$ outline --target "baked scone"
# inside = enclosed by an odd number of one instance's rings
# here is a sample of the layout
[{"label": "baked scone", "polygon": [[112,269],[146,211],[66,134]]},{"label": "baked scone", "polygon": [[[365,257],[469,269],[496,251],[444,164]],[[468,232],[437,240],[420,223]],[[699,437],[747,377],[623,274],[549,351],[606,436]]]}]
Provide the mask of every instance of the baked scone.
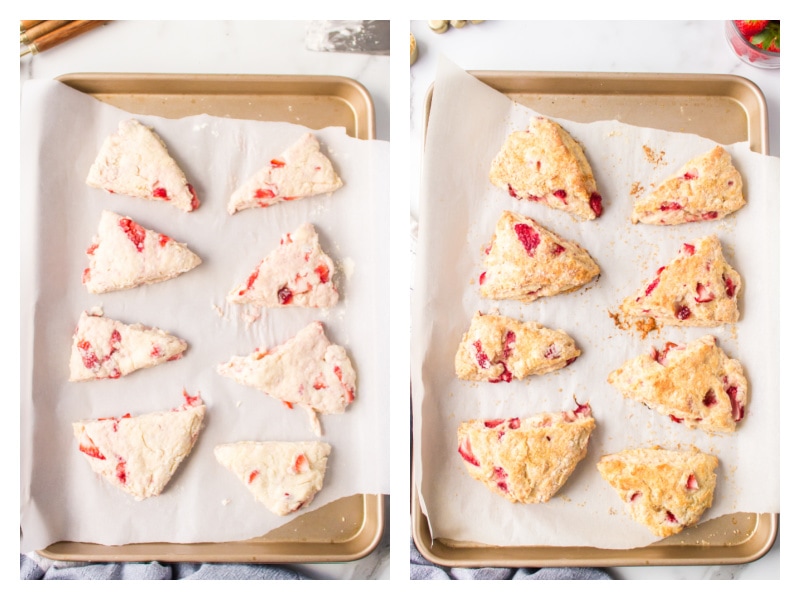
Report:
[{"label": "baked scone", "polygon": [[321,152],[318,140],[312,133],[306,132],[291,146],[278,157],[273,159],[243,183],[230,197],[227,208],[230,215],[247,208],[266,207],[282,202],[323,194],[329,194],[344,185],[328,157]]},{"label": "baked scone", "polygon": [[528,130],[512,132],[492,162],[489,175],[491,183],[515,198],[537,202],[558,210],[566,211],[579,220],[590,220],[599,217],[603,212],[602,198],[598,192],[593,172],[582,148],[562,126],[546,117],[532,117]]},{"label": "baked scone", "polygon": [[132,495],[137,501],[159,495],[165,487],[181,463],[190,453],[195,443],[202,425],[206,408],[199,396],[190,396],[184,391],[185,401],[183,405],[170,411],[156,412],[133,417],[129,413],[119,417],[84,420],[73,423],[73,433],[78,442],[78,447],[94,471],[116,487]]},{"label": "baked scone", "polygon": [[576,243],[565,239],[550,231],[534,220],[510,211],[503,211],[490,243],[484,250],[483,262],[485,269],[479,277],[479,286],[482,297],[498,300],[510,299],[528,303],[538,298],[573,291],[583,286],[599,275],[600,269],[588,252]]},{"label": "baked scone", "polygon": [[623,318],[628,321],[651,317],[657,324],[690,327],[713,327],[727,323],[735,323],[740,318],[737,299],[741,289],[741,277],[725,260],[720,242],[715,234],[683,244],[676,258],[656,271],[656,277],[643,285],[637,293],[624,299],[620,307]]},{"label": "baked scone", "polygon": [[322,488],[331,446],[323,442],[265,442],[244,441],[215,446],[214,455],[219,463],[236,475],[258,501],[278,516],[284,516],[309,505],[315,496]]},{"label": "baked scone", "polygon": [[192,185],[188,183],[184,173],[169,153],[163,140],[150,128],[133,119],[127,119],[119,123],[118,131],[107,137],[89,171],[86,182],[90,186],[108,191],[112,193],[168,203],[187,212],[191,212],[199,207],[199,202]]},{"label": "baked scone", "polygon": [[572,474],[577,465],[586,455],[589,439],[596,425],[589,404],[583,404],[574,409],[561,412],[546,412],[527,418],[484,420],[478,419],[462,422],[458,428],[458,451],[470,476],[512,503],[544,503],[554,496]]},{"label": "baked scone", "polygon": [[239,383],[259,390],[281,401],[290,407],[299,405],[308,411],[312,427],[317,435],[321,435],[317,414],[341,414],[355,400],[356,380],[355,371],[344,347],[332,344],[325,335],[321,321],[315,321],[310,323],[289,340],[269,349],[257,349],[248,356],[233,356],[229,361],[218,366],[218,373]]},{"label": "baked scone", "polygon": [[280,239],[280,245],[267,255],[244,283],[231,291],[227,297],[228,302],[238,304],[249,304],[264,307],[299,306],[310,307],[333,307],[338,301],[338,292],[333,281],[335,271],[333,261],[322,251],[317,233],[312,224],[304,223],[292,233],[287,233]]},{"label": "baked scone", "polygon": [[694,447],[685,451],[671,451],[656,446],[651,448],[630,449],[601,457],[597,467],[602,477],[617,491],[629,514],[635,521],[648,527],[656,536],[667,537],[697,523],[703,514],[712,504],[716,481],[715,471],[719,461],[715,456],[704,453]]},{"label": "baked scone", "polygon": [[570,336],[561,330],[549,329],[536,322],[524,322],[508,317],[477,312],[473,317],[468,331],[464,334],[455,358],[455,369],[457,377],[464,380],[485,381],[493,383],[548,373],[562,368],[572,363],[581,353]]},{"label": "baked scone", "polygon": [[718,220],[743,207],[746,203],[744,196],[741,175],[733,165],[730,154],[719,145],[709,151],[690,160],[673,175],[662,182],[648,195],[635,201],[631,218],[631,222],[659,225],[672,225],[707,220]]},{"label": "baked scone", "polygon": [[126,289],[145,284],[150,284],[174,278],[198,266],[203,261],[184,244],[180,243],[161,233],[146,229],[129,217],[119,215],[104,209],[99,223],[98,231],[86,253],[89,257],[89,267],[84,270],[82,280],[88,292],[96,294]]},{"label": "baked scone", "polygon": [[738,422],[743,418],[748,397],[748,385],[741,363],[725,355],[713,336],[706,335],[684,345],[678,345],[668,341],[661,351],[656,349],[627,361],[618,369],[609,374],[608,381],[621,392],[624,397],[635,400],[685,426],[715,433],[730,433],[735,431]]},{"label": "baked scone", "polygon": [[187,347],[187,342],[163,330],[138,324],[128,324],[103,316],[102,310],[96,308],[82,313],[74,333],[69,363],[70,373],[69,381],[84,381],[109,378],[116,379],[143,368],[152,367],[168,361],[180,359]]}]

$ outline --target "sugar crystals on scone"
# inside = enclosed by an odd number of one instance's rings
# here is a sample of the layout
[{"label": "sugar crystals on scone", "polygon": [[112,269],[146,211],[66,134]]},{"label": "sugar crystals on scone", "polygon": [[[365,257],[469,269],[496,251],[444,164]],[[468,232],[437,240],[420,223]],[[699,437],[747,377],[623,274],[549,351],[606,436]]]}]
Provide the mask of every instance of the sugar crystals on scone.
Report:
[{"label": "sugar crystals on scone", "polygon": [[670,225],[702,221],[718,220],[743,207],[746,203],[743,193],[742,177],[733,164],[730,154],[720,146],[715,146],[711,150],[691,159],[673,175],[662,182],[649,194],[635,201],[631,221],[635,223],[642,223],[658,225]]},{"label": "sugar crystals on scone", "polygon": [[532,375],[542,375],[565,367],[573,362],[581,353],[570,336],[563,331],[551,329],[533,321],[524,322],[505,316],[478,312],[473,316],[469,329],[463,336],[455,358],[455,370],[458,378],[465,380],[495,382],[508,382],[515,378],[520,380]]},{"label": "sugar crystals on scone", "polygon": [[580,144],[560,124],[541,116],[532,117],[527,130],[512,132],[492,162],[489,175],[491,183],[515,198],[543,204],[551,208],[567,212],[579,220],[593,220],[603,213],[602,196],[598,193],[596,182],[590,165]]},{"label": "sugar crystals on scone", "polygon": [[498,300],[511,299],[527,303],[541,297],[570,292],[584,286],[600,274],[600,268],[585,249],[576,243],[559,236],[532,219],[510,211],[504,211],[497,223],[491,243],[484,250],[483,262],[485,269],[479,277],[479,286],[482,297]]},{"label": "sugar crystals on scone", "polygon": [[120,121],[117,131],[106,138],[87,176],[86,183],[93,187],[105,190],[111,193],[168,203],[188,213],[199,207],[199,201],[192,185],[188,183],[184,173],[169,153],[163,140],[150,128],[133,119]]}]

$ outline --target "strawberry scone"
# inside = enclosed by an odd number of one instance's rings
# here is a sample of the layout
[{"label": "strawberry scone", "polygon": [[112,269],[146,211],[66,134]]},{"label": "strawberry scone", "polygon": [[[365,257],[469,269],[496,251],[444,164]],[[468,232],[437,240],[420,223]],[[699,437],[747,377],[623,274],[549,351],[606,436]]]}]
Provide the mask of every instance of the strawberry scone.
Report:
[{"label": "strawberry scone", "polygon": [[523,419],[518,418],[485,420],[479,419],[462,422],[458,428],[458,451],[470,476],[482,483],[490,490],[513,503],[543,503],[549,501],[571,476],[577,465],[586,455],[590,436],[596,425],[588,403],[574,409],[561,412],[547,412]]},{"label": "strawberry scone", "polygon": [[331,446],[323,442],[265,442],[244,441],[219,445],[214,448],[214,454],[219,463],[235,474],[257,500],[278,516],[285,516],[309,505],[315,496],[322,488]]},{"label": "strawberry scone", "polygon": [[608,381],[621,392],[623,396],[639,402],[676,422],[693,429],[698,428],[714,433],[732,433],[743,418],[748,397],[748,385],[741,363],[725,355],[713,336],[706,335],[685,345],[667,342],[661,351],[655,348],[650,353],[641,355],[626,362],[618,369],[609,374]]},{"label": "strawberry scone", "polygon": [[532,375],[540,375],[560,369],[572,363],[581,353],[572,338],[563,331],[550,329],[536,322],[524,322],[505,316],[477,312],[473,317],[468,331],[464,334],[455,358],[455,369],[458,379],[491,382],[509,382],[515,378],[519,380]]},{"label": "strawberry scone", "polygon": [[80,421],[73,423],[73,433],[78,442],[78,448],[94,471],[116,487],[132,495],[137,501],[159,495],[165,487],[181,463],[192,450],[202,425],[206,408],[199,396],[190,396],[184,391],[185,401],[183,405],[170,411],[156,412],[133,417],[129,413],[122,416]]},{"label": "strawberry scone", "polygon": [[310,223],[303,223],[292,233],[287,233],[280,239],[280,245],[267,255],[244,283],[231,291],[226,298],[228,302],[236,304],[247,304],[264,307],[303,306],[308,307],[333,307],[338,301],[338,292],[333,281],[335,270],[333,260],[321,250],[317,232]]},{"label": "strawberry scone", "polygon": [[680,168],[677,173],[663,181],[653,192],[635,202],[631,219],[632,223],[642,223],[658,225],[672,225],[699,221],[718,220],[743,207],[746,203],[743,193],[742,177],[732,163],[730,154],[720,146],[716,146],[711,150],[692,159]]},{"label": "strawberry scone", "polygon": [[705,511],[712,505],[716,481],[715,470],[719,463],[717,457],[702,452],[693,446],[688,451],[668,450],[655,446],[651,448],[630,449],[601,457],[597,467],[601,475],[617,492],[631,518],[650,529],[653,534],[662,538],[673,535],[698,522]]},{"label": "strawberry scone", "polygon": [[103,210],[99,224],[98,231],[86,253],[89,257],[89,267],[84,270],[82,280],[88,292],[96,294],[126,289],[145,284],[150,284],[174,278],[198,266],[203,261],[184,244],[177,242],[166,235],[152,230],[146,229],[129,217]]},{"label": "strawberry scone", "polygon": [[199,202],[192,185],[188,183],[184,173],[169,153],[163,140],[150,128],[132,118],[119,123],[118,131],[106,138],[87,176],[86,183],[93,187],[105,190],[112,193],[168,203],[188,213],[199,207]]},{"label": "strawberry scone", "polygon": [[570,292],[583,286],[599,275],[600,269],[588,252],[576,243],[565,239],[550,231],[531,218],[509,211],[503,211],[489,245],[485,247],[483,261],[485,269],[479,277],[479,289],[483,297],[498,300],[510,299],[528,303],[538,298]]},{"label": "strawberry scone", "polygon": [[532,117],[528,129],[511,133],[492,162],[489,175],[491,183],[515,198],[540,203],[555,209],[565,211],[578,220],[591,220],[601,216],[603,209],[602,202],[591,167],[580,144],[559,124],[544,117]]},{"label": "strawberry scone", "polygon": [[152,367],[168,361],[180,359],[188,344],[183,340],[160,329],[139,324],[128,324],[103,316],[102,310],[95,308],[81,314],[74,333],[69,364],[70,372],[69,381],[84,381],[109,378],[116,379],[140,369]]},{"label": "strawberry scone", "polygon": [[312,133],[306,132],[296,142],[277,157],[273,159],[243,183],[230,197],[227,208],[230,215],[247,208],[266,207],[282,202],[324,194],[329,194],[341,187],[343,182],[335,171],[330,159],[321,152],[319,141]]},{"label": "strawberry scone", "polygon": [[620,307],[623,319],[629,322],[639,319],[653,319],[657,324],[688,327],[713,327],[724,324],[737,322],[739,318],[737,298],[741,290],[741,277],[725,260],[720,242],[715,234],[683,244],[676,258],[658,269],[654,278],[644,284],[637,293],[624,299]]},{"label": "strawberry scone", "polygon": [[233,356],[229,361],[218,366],[218,373],[239,383],[259,390],[281,401],[290,408],[298,404],[308,411],[312,428],[317,435],[322,435],[317,414],[342,414],[355,399],[356,381],[355,371],[344,347],[332,344],[326,336],[321,322],[315,321],[310,323],[288,341],[268,349],[257,349],[248,356]]}]

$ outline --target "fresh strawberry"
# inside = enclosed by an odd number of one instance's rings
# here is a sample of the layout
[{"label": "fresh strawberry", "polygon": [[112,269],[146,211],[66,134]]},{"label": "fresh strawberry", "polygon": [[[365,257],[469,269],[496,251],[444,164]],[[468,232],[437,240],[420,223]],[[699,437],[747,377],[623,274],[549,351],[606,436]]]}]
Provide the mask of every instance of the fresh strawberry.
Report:
[{"label": "fresh strawberry", "polygon": [[770,21],[766,27],[761,31],[750,36],[749,39],[750,43],[761,49],[780,53],[780,25],[779,21]]},{"label": "fresh strawberry", "polygon": [[750,37],[763,31],[771,21],[767,20],[735,20],[734,23],[739,31],[746,37]]}]

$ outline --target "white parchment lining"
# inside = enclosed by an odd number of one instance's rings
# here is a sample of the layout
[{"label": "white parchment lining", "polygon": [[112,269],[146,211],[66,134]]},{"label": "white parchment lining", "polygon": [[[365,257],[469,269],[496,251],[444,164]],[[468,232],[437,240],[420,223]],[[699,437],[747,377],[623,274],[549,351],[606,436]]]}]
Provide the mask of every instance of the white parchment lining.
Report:
[{"label": "white parchment lining", "polygon": [[[696,136],[630,126],[614,121],[583,124],[556,118],[583,146],[593,168],[605,209],[601,218],[580,224],[566,213],[515,199],[489,184],[489,164],[511,131],[526,128],[533,111],[518,105],[442,58],[439,65],[425,143],[412,323],[412,389],[414,413],[415,482],[434,537],[504,546],[537,545],[634,548],[656,541],[646,528],[630,520],[614,490],[602,480],[595,466],[601,455],[634,446],[697,447],[720,457],[715,502],[703,519],[738,512],[779,512],[778,247],[779,159],[751,152],[745,142],[726,146],[744,179],[747,206],[723,221],[664,227],[629,224],[634,189],[646,190],[716,143]],[[506,418],[575,407],[574,399],[590,403],[597,422],[586,457],[554,499],[539,505],[512,504],[469,477],[457,452],[456,430],[459,423],[472,418]],[[620,395],[605,378],[626,360],[669,341],[686,342],[708,333],[714,334],[725,353],[742,361],[751,387],[746,415],[734,436],[714,436],[679,425]],[[682,243],[713,233],[720,237],[726,258],[742,276],[741,321],[734,326],[711,328],[665,328],[642,339],[636,332],[619,330],[608,313],[677,254]],[[481,245],[488,243],[504,208],[530,216],[553,231],[584,246],[601,267],[601,278],[575,293],[540,299],[527,306],[513,301],[494,302],[480,297]],[[455,378],[453,362],[458,344],[476,310],[492,311],[567,331],[584,353],[569,368],[543,376],[499,384],[465,382]],[[645,145],[662,159],[657,163],[646,158]]]},{"label": "white parchment lining", "polygon": [[[54,81],[27,81],[22,96],[22,196],[21,551],[35,550],[61,540],[115,544],[142,542],[214,542],[247,539],[264,534],[298,516],[278,517],[256,502],[245,487],[213,458],[215,444],[245,440],[324,440],[333,446],[323,489],[303,513],[352,494],[388,494],[387,320],[388,142],[350,139],[341,128],[326,128],[315,133],[346,185],[333,194],[227,215],[226,200],[238,184],[296,140],[306,128],[294,124],[217,118],[206,115],[175,119],[139,116],[140,121],[156,130],[195,188],[202,206],[188,214],[169,205],[109,194],[86,186],[85,178],[103,140],[129,114]],[[200,395],[208,407],[205,425],[194,448],[161,496],[139,502],[94,476],[72,437],[73,420],[168,410],[183,404],[182,390]],[[312,320],[323,321],[328,339],[347,348],[357,373],[357,399],[343,415],[320,416],[323,436],[316,439],[303,409],[289,410],[276,400],[215,373],[216,365],[235,355],[282,343]],[[201,266],[173,280],[121,292],[91,296],[81,284],[86,255],[103,209],[110,209],[186,244],[204,260]],[[225,294],[246,279],[263,257],[306,220],[316,227],[323,248],[336,263],[340,303],[332,309],[287,308],[264,310],[254,322],[238,307],[226,307]],[[183,358],[115,380],[68,383],[70,340],[81,311],[100,305],[108,317],[163,328],[188,341],[189,347]]]}]

